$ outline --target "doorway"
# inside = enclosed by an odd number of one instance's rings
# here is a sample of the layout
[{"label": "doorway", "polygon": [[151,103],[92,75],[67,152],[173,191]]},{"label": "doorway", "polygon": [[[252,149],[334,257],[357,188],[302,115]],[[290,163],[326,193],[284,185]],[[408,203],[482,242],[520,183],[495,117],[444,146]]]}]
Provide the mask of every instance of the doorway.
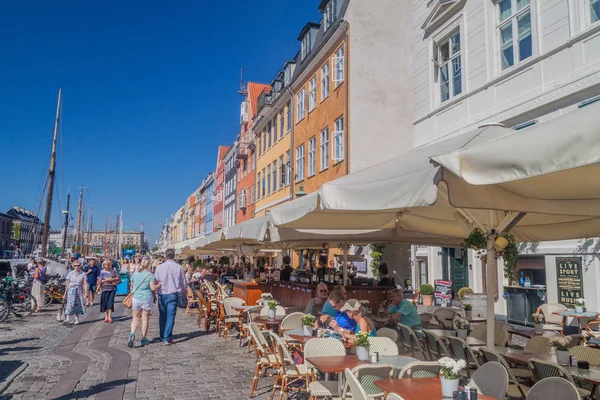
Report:
[{"label": "doorway", "polygon": [[442,248],[442,254],[443,272],[444,278],[452,281],[452,290],[454,295],[463,287],[468,287],[468,269],[466,263],[463,259],[461,248]]}]

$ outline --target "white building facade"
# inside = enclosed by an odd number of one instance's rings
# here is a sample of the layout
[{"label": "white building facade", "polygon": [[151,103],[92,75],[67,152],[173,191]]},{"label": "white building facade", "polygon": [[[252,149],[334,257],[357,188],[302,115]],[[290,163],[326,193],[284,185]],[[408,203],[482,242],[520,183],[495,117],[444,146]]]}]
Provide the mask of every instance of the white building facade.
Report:
[{"label": "white building facade", "polygon": [[[600,0],[413,0],[413,67],[414,147],[419,147],[473,130],[486,123],[501,123],[508,127],[523,129],[586,105],[600,95]],[[559,303],[557,284],[557,257],[577,257],[581,263],[584,296],[589,310],[600,310],[600,292],[594,287],[599,277],[600,264],[598,257],[600,246],[598,239],[583,239],[562,242],[523,244],[518,266],[519,270],[543,271],[547,285],[547,302]],[[415,286],[438,279],[451,279],[455,289],[464,286],[472,287],[477,292],[484,292],[481,261],[459,249],[412,246],[412,278]],[[497,313],[506,314],[506,301],[501,297],[506,283],[499,259]]]}]

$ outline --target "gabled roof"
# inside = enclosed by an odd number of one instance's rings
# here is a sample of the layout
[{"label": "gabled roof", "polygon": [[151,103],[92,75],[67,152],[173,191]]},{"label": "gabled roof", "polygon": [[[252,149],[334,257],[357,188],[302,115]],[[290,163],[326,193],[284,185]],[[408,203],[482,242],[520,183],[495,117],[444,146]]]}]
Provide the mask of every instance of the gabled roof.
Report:
[{"label": "gabled roof", "polygon": [[230,147],[231,146],[224,146],[222,145],[218,147],[218,154],[217,165],[224,158],[228,151]]},{"label": "gabled roof", "polygon": [[445,22],[464,6],[465,0],[430,0],[427,6],[430,9],[427,17],[421,27],[421,28],[427,32],[431,32],[441,25]]},{"label": "gabled roof", "polygon": [[270,85],[266,84],[252,82],[248,82],[248,94],[249,110],[248,114],[249,118],[256,114],[258,106],[258,98],[262,92],[270,93],[272,89]]},{"label": "gabled roof", "polygon": [[310,29],[317,29],[320,27],[320,23],[308,22],[303,28],[300,33],[297,39],[298,40],[300,41]]}]

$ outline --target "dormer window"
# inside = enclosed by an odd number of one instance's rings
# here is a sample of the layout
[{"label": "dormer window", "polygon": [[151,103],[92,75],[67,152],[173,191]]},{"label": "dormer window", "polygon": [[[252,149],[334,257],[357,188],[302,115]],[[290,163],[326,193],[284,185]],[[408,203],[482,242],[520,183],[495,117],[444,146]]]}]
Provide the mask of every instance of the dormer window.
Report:
[{"label": "dormer window", "polygon": [[324,31],[327,31],[330,26],[334,23],[337,17],[337,0],[329,0],[329,1],[326,5],[323,11],[324,17],[323,16],[324,24]]},{"label": "dormer window", "polygon": [[301,42],[301,59],[303,60],[309,53],[311,49],[311,31],[309,30],[304,36]]}]

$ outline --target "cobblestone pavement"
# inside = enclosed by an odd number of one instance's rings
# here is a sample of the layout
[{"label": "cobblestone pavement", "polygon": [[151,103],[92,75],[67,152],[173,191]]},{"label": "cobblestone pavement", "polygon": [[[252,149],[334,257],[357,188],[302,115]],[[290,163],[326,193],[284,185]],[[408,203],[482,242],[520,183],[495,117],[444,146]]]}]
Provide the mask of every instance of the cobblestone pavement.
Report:
[{"label": "cobblestone pavement", "polygon": [[[117,303],[113,324],[105,324],[97,306],[88,309],[88,313],[79,325],[66,327],[56,321],[57,305],[23,319],[12,317],[0,325],[0,381],[11,372],[2,367],[14,362],[23,361],[28,363],[27,369],[13,381],[4,393],[0,394],[0,399],[161,399],[247,399],[255,366],[255,355],[247,353],[247,348],[238,348],[238,341],[232,338],[226,342],[213,333],[207,334],[196,327],[195,317],[186,317],[183,310],[178,311],[174,335],[175,345],[165,346],[157,341],[146,347],[139,347],[139,336],[133,349],[125,346],[129,334],[130,312]],[[265,378],[260,380],[254,399],[269,398],[273,378]],[[149,335],[150,339],[158,337],[158,313],[155,309],[151,317]]]}]

